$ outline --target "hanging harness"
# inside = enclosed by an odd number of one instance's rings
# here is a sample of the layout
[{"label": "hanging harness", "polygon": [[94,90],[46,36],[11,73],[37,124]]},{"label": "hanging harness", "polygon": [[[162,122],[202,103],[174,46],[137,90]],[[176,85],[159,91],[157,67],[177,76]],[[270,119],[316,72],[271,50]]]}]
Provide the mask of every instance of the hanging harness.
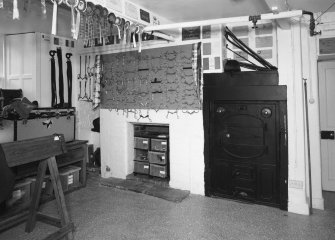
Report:
[{"label": "hanging harness", "polygon": [[70,58],[72,55],[72,53],[66,53],[67,63],[67,71],[68,93],[68,107],[72,107],[72,63],[70,59]]},{"label": "hanging harness", "polygon": [[56,83],[56,73],[55,64],[55,60],[54,55],[55,57],[56,51],[54,50],[49,51],[49,53],[51,57],[51,96],[51,106],[54,107],[57,103]]},{"label": "hanging harness", "polygon": [[59,70],[59,99],[60,97],[59,107],[63,107],[64,105],[64,89],[63,76],[62,55],[62,51],[60,47],[58,47],[57,50],[57,54]]}]

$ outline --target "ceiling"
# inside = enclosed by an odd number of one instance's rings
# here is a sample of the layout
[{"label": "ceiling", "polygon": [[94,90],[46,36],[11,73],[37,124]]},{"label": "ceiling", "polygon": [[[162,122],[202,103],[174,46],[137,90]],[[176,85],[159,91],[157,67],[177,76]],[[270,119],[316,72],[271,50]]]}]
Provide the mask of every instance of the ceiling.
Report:
[{"label": "ceiling", "polygon": [[[265,0],[164,0],[131,0],[132,2],[141,6],[151,11],[172,22],[180,22],[201,20],[231,17],[255,15],[270,12]],[[291,9],[304,10],[314,12],[321,12],[327,9],[335,0],[286,0]],[[329,10],[331,11],[335,11],[335,5]],[[286,1],[284,0],[271,0],[274,1]]]}]

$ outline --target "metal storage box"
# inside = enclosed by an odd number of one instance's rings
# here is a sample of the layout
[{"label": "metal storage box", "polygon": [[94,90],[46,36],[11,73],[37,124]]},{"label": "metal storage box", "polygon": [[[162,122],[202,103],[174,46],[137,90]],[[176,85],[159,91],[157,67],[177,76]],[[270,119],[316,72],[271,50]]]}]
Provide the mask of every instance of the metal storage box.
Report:
[{"label": "metal storage box", "polygon": [[167,170],[167,166],[165,165],[163,166],[154,164],[150,164],[150,175],[153,176],[163,178],[167,178],[168,176]]},{"label": "metal storage box", "polygon": [[146,150],[138,149],[134,149],[134,160],[139,161],[148,161],[148,151]]},{"label": "metal storage box", "polygon": [[134,147],[138,149],[148,150],[149,148],[149,139],[147,138],[135,137],[134,140]]},{"label": "metal storage box", "polygon": [[149,174],[149,163],[137,161],[134,161],[134,173],[147,174]]},{"label": "metal storage box", "polygon": [[72,188],[80,186],[79,185],[79,175],[81,168],[76,166],[68,166],[68,167],[61,169],[60,169],[59,173],[63,191],[66,191]]},{"label": "metal storage box", "polygon": [[149,162],[154,164],[158,164],[165,165],[167,162],[167,154],[164,152],[157,152],[149,151]]},{"label": "metal storage box", "polygon": [[168,149],[168,140],[166,139],[151,139],[151,150],[158,151],[167,151]]}]

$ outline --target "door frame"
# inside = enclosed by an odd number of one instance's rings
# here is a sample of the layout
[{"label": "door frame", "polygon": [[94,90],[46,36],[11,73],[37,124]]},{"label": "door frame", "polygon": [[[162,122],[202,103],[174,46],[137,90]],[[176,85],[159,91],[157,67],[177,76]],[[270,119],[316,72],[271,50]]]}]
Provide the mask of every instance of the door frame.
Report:
[{"label": "door frame", "polygon": [[320,157],[321,175],[321,191],[330,191],[328,190],[324,190],[323,171],[323,160],[322,144],[321,133],[322,129],[321,124],[321,105],[322,103],[320,99],[321,94],[320,93],[320,78],[321,80],[320,73],[320,69],[319,64],[323,62],[334,62],[335,64],[335,56],[329,56],[325,57],[319,57],[317,61],[317,80],[318,94],[319,120],[319,130],[320,136],[319,140],[320,148]]}]

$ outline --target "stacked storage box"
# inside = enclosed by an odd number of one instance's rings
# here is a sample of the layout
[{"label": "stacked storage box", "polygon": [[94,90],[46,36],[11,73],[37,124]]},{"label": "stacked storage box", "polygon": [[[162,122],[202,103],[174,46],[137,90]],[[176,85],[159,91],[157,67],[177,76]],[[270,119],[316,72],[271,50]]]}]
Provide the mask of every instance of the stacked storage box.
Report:
[{"label": "stacked storage box", "polygon": [[134,161],[134,173],[147,174],[149,174],[149,167],[148,156],[148,152],[150,145],[150,140],[149,138],[135,137],[134,140],[134,148],[135,146],[134,153],[135,158]]},{"label": "stacked storage box", "polygon": [[11,198],[6,201],[6,206],[9,207],[16,207],[21,206],[23,207],[28,206],[28,205],[30,202],[32,194],[32,190],[31,189],[33,181],[29,179],[24,179],[24,180],[17,182],[14,187]]},{"label": "stacked storage box", "polygon": [[152,138],[151,141],[151,150],[148,155],[150,166],[150,173],[148,173],[152,176],[163,178],[167,178],[168,176],[168,140],[166,139],[156,139]]},{"label": "stacked storage box", "polygon": [[[42,191],[41,193],[42,197],[49,197],[53,195],[53,188],[51,180],[50,175],[46,175],[44,178],[42,185]],[[31,181],[31,196],[33,193],[35,188],[36,178],[37,177],[30,177],[26,179],[30,181]]]},{"label": "stacked storage box", "polygon": [[70,190],[74,188],[79,187],[80,183],[79,179],[80,173],[81,168],[76,166],[69,166],[59,170],[60,180],[61,180],[62,188],[64,192]]}]

